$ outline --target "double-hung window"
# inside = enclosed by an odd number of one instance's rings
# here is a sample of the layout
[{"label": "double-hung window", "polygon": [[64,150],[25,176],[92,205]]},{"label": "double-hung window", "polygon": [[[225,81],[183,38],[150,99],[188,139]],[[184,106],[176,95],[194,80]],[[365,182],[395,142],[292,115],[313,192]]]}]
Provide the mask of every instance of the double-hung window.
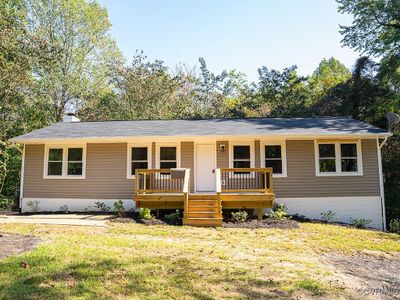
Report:
[{"label": "double-hung window", "polygon": [[174,143],[167,143],[165,144],[158,144],[157,147],[157,167],[161,169],[164,169],[179,168],[180,162],[179,158],[180,154],[180,152],[179,145]]},{"label": "double-hung window", "polygon": [[78,146],[55,146],[49,145],[45,147],[45,154],[44,175],[43,177],[48,179],[53,178],[60,178],[85,179],[86,149],[86,145]]},{"label": "double-hung window", "polygon": [[47,173],[46,175],[51,176],[62,176],[63,170],[63,148],[49,148],[48,151]]},{"label": "double-hung window", "polygon": [[320,176],[337,175],[362,175],[362,164],[361,145],[360,141],[346,141],[328,142],[322,141],[315,143],[316,161],[316,174]]},{"label": "double-hung window", "polygon": [[273,170],[273,177],[285,177],[287,173],[286,162],[286,148],[285,141],[279,141],[275,142],[261,142],[261,167],[271,167]]},{"label": "double-hung window", "polygon": [[151,144],[128,144],[128,166],[127,175],[128,179],[136,178],[135,177],[136,168],[137,169],[150,169],[151,167]]},{"label": "double-hung window", "polygon": [[67,158],[68,156],[67,167],[67,175],[70,176],[81,176],[83,173],[83,148],[68,148],[68,153]]},{"label": "double-hung window", "polygon": [[177,151],[176,147],[160,147],[160,168],[162,169],[166,169],[177,168]]},{"label": "double-hung window", "polygon": [[[254,166],[254,145],[251,143],[231,142],[230,145],[230,167],[239,169],[242,168],[253,168]],[[234,174],[238,174],[249,173],[247,172],[243,172],[237,171],[239,172],[234,172]]]},{"label": "double-hung window", "polygon": [[250,146],[248,145],[234,145],[233,148],[233,167],[236,168],[250,168],[251,162]]}]

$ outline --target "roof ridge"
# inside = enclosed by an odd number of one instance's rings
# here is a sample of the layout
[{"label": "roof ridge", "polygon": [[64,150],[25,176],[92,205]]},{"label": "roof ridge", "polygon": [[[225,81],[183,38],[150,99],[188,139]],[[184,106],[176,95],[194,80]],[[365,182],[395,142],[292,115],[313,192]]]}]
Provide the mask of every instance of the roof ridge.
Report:
[{"label": "roof ridge", "polygon": [[[176,119],[143,119],[121,120],[91,120],[87,121],[71,122],[71,124],[76,123],[96,123],[117,122],[125,122],[148,121],[191,121],[214,120],[255,120],[264,119],[277,120],[310,119],[329,119],[327,118],[336,119],[350,119],[357,120],[347,116],[312,116],[308,117],[256,117],[242,118],[238,117],[220,118],[198,118]],[[64,122],[57,122],[60,123],[66,123]],[[362,122],[364,121],[356,120],[358,121]],[[65,122],[68,123],[70,122]]]}]

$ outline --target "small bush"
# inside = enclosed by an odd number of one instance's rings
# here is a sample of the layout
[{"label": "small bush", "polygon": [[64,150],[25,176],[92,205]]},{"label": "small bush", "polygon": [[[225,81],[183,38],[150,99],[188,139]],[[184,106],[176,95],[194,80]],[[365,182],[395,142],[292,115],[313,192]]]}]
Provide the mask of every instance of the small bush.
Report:
[{"label": "small bush", "polygon": [[325,211],[327,212],[322,212],[321,215],[321,219],[326,222],[329,223],[333,222],[333,221],[335,217],[336,213],[332,211]]},{"label": "small bush", "polygon": [[282,204],[275,204],[269,215],[270,218],[274,219],[283,220],[288,218],[288,214],[286,210],[286,206]]},{"label": "small bush", "polygon": [[150,220],[155,218],[151,215],[151,210],[148,208],[140,208],[139,213],[139,214],[141,218],[141,219]]},{"label": "small bush", "polygon": [[16,206],[16,202],[15,199],[11,199],[4,197],[0,196],[0,210],[7,210],[11,209]]},{"label": "small bush", "polygon": [[237,212],[232,212],[231,214],[231,218],[233,221],[242,223],[246,221],[247,221],[248,217],[248,213],[245,211],[239,211]]},{"label": "small bush", "polygon": [[350,223],[355,227],[360,229],[365,228],[366,228],[366,226],[372,222],[371,220],[362,218],[360,219],[356,219],[350,218]]},{"label": "small bush", "polygon": [[103,202],[97,201],[99,202],[95,202],[95,207],[99,209],[99,210],[103,212],[107,212],[110,211],[111,207],[106,204]]},{"label": "small bush", "polygon": [[116,214],[120,217],[125,217],[125,209],[123,205],[123,201],[121,200],[119,200],[114,203],[114,210],[115,214]]},{"label": "small bush", "polygon": [[39,206],[40,202],[36,200],[34,201],[31,200],[26,203],[26,205],[32,210],[30,211],[34,213],[37,212],[39,210]]},{"label": "small bush", "polygon": [[59,210],[59,211],[67,213],[69,212],[69,206],[68,205],[64,205],[60,207]]},{"label": "small bush", "polygon": [[319,296],[324,294],[324,290],[320,283],[317,281],[313,279],[304,279],[297,284],[297,287],[302,289],[310,291],[315,296]]},{"label": "small bush", "polygon": [[178,209],[173,213],[165,215],[165,219],[167,222],[168,223],[175,225],[179,223],[181,218],[180,212]]},{"label": "small bush", "polygon": [[389,228],[390,232],[392,232],[400,234],[400,219],[398,218],[394,219],[392,219],[389,224]]}]

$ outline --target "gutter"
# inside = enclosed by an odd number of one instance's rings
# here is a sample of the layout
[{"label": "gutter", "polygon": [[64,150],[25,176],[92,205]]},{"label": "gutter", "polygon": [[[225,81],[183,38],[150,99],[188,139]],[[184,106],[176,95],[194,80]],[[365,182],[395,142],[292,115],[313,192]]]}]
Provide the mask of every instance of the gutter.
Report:
[{"label": "gutter", "polygon": [[25,161],[25,148],[26,148],[25,144],[23,144],[22,161],[21,165],[20,178],[20,189],[19,206],[19,211],[21,214],[22,210],[22,205],[24,189],[24,179]]},{"label": "gutter", "polygon": [[225,134],[217,135],[219,134],[207,135],[184,135],[146,136],[125,136],[79,137],[47,138],[29,138],[17,137],[10,139],[10,141],[21,144],[35,144],[58,143],[80,143],[84,142],[89,143],[104,143],[127,142],[136,142],[140,140],[147,141],[149,138],[157,142],[161,141],[165,142],[170,140],[174,141],[179,140],[183,140],[212,139],[234,140],[239,138],[242,139],[259,139],[263,137],[268,137],[268,139],[304,140],[325,139],[377,139],[382,138],[386,139],[392,135],[391,133],[373,134],[295,134],[285,134],[281,133],[267,134],[259,133],[261,134]]},{"label": "gutter", "polygon": [[[386,143],[388,139],[389,136],[386,136],[380,144],[379,139],[378,137],[377,140],[377,147],[378,163],[379,175],[380,189],[381,209],[382,225],[383,231],[387,231],[386,222],[386,213],[385,202],[384,185],[383,172],[382,163],[382,159],[381,150]],[[392,136],[392,134],[389,135]]]}]

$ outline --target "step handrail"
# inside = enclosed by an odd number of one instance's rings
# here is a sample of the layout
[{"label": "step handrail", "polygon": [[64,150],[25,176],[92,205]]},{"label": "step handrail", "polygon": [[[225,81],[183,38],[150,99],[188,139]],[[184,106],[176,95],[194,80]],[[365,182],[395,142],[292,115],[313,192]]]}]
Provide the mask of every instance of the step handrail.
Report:
[{"label": "step handrail", "polygon": [[183,191],[184,209],[184,216],[186,217],[188,214],[189,199],[190,189],[190,169],[185,169],[184,182],[183,187]]}]

